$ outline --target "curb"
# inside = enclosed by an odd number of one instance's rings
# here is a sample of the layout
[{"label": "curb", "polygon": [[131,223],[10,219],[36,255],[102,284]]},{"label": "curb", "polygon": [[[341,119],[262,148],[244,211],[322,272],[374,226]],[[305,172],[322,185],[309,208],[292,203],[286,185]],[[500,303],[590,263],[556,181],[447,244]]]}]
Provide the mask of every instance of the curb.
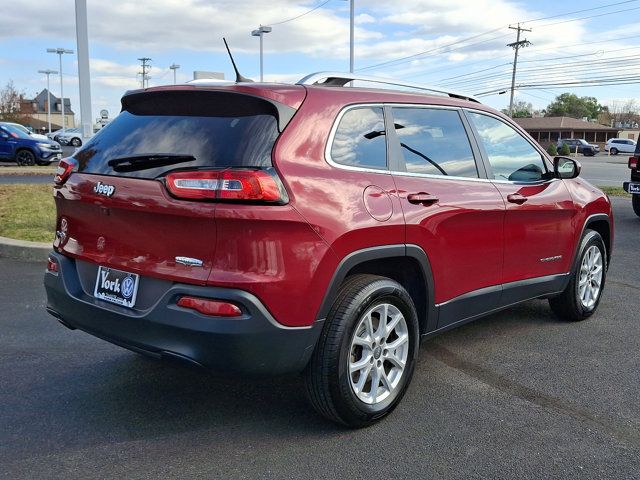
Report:
[{"label": "curb", "polygon": [[0,236],[0,257],[18,260],[38,262],[44,262],[47,260],[49,252],[53,249],[50,243],[17,240]]}]

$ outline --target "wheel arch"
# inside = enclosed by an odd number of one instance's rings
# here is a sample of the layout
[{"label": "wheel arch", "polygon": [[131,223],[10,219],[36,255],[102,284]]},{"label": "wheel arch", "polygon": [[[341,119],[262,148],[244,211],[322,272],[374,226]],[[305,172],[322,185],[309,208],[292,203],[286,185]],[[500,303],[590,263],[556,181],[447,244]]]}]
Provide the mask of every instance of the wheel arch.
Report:
[{"label": "wheel arch", "polygon": [[437,324],[437,311],[434,300],[434,284],[432,272],[428,256],[419,246],[413,245],[398,244],[366,248],[355,251],[343,258],[333,275],[319,311],[318,318],[325,318],[336,298],[339,289],[347,277],[356,274],[370,274],[383,276],[396,281],[404,287],[412,298],[417,311],[421,335],[435,328]]},{"label": "wheel arch", "polygon": [[20,146],[15,149],[14,158],[17,162],[17,157],[20,151],[27,151],[34,155],[36,161],[38,157],[37,153],[30,147],[28,146]]},{"label": "wheel arch", "polygon": [[611,220],[608,214],[600,213],[602,214],[594,214],[589,216],[585,222],[577,243],[574,255],[574,262],[576,261],[579,253],[578,250],[580,246],[580,243],[585,231],[589,229],[593,230],[599,233],[603,240],[606,248],[607,266],[609,265],[612,251],[612,243]]}]

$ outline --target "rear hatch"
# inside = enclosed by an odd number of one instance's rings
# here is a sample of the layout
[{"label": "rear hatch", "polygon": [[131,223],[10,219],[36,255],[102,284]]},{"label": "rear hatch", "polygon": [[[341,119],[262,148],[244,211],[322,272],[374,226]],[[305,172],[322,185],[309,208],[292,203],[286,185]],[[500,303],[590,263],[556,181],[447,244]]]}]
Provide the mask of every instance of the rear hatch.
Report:
[{"label": "rear hatch", "polygon": [[131,93],[123,98],[123,111],[70,158],[60,163],[68,166],[72,174],[62,173],[54,192],[58,216],[55,249],[78,260],[78,272],[84,286],[95,284],[98,266],[166,280],[204,285],[211,269],[216,245],[215,209],[220,199],[215,198],[216,186],[224,183],[215,176],[230,178],[230,172],[270,175],[272,171],[271,152],[279,132],[296,110],[271,100],[230,90],[207,90],[186,88]]}]

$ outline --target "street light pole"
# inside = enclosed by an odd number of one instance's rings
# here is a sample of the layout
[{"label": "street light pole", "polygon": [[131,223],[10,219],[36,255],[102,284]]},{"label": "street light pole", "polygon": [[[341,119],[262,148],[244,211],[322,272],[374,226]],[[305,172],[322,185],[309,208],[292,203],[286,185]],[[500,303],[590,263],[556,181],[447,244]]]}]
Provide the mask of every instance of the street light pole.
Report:
[{"label": "street light pole", "polygon": [[47,111],[48,129],[48,133],[51,133],[51,109],[50,102],[51,98],[50,87],[50,75],[59,73],[57,71],[49,69],[45,70],[38,70],[38,73],[45,74],[47,77]]},{"label": "street light pole", "polygon": [[350,0],[350,73],[354,73],[354,12],[355,14],[354,0]]},{"label": "street light pole", "polygon": [[181,66],[174,63],[168,67],[172,70],[173,70],[173,80],[174,86],[177,82],[176,81],[176,72],[180,67]]},{"label": "street light pole", "polygon": [[74,52],[73,50],[61,48],[50,48],[46,50],[49,53],[55,53],[59,55],[59,73],[60,77],[61,99],[61,106],[62,126],[62,130],[64,134],[65,128],[64,102],[63,85],[62,57],[63,54],[73,54]]},{"label": "street light pole", "polygon": [[258,29],[252,31],[251,34],[252,36],[256,36],[260,38],[260,82],[263,82],[263,34],[272,32],[272,27],[260,25]]}]

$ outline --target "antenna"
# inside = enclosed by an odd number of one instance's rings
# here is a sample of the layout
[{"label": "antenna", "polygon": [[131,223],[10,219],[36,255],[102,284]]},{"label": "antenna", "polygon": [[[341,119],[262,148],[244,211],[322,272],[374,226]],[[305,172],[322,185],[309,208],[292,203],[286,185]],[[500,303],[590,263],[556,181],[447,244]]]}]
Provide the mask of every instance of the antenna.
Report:
[{"label": "antenna", "polygon": [[243,77],[240,73],[236,65],[225,38],[223,36],[223,41],[227,50],[235,72],[236,74],[236,83],[251,82],[253,82],[253,80]]}]

